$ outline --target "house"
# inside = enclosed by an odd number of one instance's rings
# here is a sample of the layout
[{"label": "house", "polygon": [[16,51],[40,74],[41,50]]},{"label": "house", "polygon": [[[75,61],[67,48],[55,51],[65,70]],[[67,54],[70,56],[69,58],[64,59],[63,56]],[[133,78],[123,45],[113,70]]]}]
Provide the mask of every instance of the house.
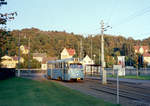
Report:
[{"label": "house", "polygon": [[[6,56],[1,57],[2,61],[1,62],[2,67],[7,68],[16,68],[16,66],[18,63],[18,57],[16,56],[13,57],[5,55]],[[20,61],[22,64],[24,61],[24,60],[21,56]]]},{"label": "house", "polygon": [[[14,62],[18,63],[18,56],[13,56],[12,58]],[[20,57],[20,63],[24,63],[24,58]]]},{"label": "house", "polygon": [[68,49],[64,48],[62,52],[61,53],[61,59],[71,58],[76,54],[75,49],[70,49],[72,48]]},{"label": "house", "polygon": [[87,54],[83,59],[82,61],[83,65],[89,65],[94,64],[94,62]]},{"label": "house", "polygon": [[149,66],[150,64],[150,53],[145,53],[144,55],[143,53],[143,58],[144,62],[148,63]]},{"label": "house", "polygon": [[87,55],[86,55],[81,62],[82,62],[83,66],[84,73],[85,72],[90,72],[91,68],[91,66],[89,66],[94,64],[94,61]]},{"label": "house", "polygon": [[150,58],[149,47],[147,46],[134,46],[135,53],[141,53],[139,54],[143,55],[143,61],[149,64],[147,65],[150,65]]},{"label": "house", "polygon": [[41,69],[43,70],[47,70],[47,61],[56,60],[58,58],[56,57],[44,57],[41,63]]},{"label": "house", "polygon": [[28,54],[29,52],[29,48],[26,46],[22,45],[21,44],[20,49],[23,55],[24,54]]},{"label": "house", "polygon": [[137,53],[144,54],[149,52],[149,47],[147,46],[134,46],[135,53]]},{"label": "house", "polygon": [[36,61],[42,62],[43,60],[43,58],[47,57],[46,53],[33,53],[33,59],[38,60]]}]

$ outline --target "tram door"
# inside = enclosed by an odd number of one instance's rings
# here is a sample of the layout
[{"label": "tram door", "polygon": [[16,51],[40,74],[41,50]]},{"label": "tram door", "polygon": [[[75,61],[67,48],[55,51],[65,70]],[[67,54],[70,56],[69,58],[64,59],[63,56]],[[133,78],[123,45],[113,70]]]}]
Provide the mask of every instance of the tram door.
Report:
[{"label": "tram door", "polygon": [[67,70],[68,70],[67,66],[68,68],[67,63],[63,62],[65,63],[62,63],[63,68],[62,66],[63,71],[62,74],[63,80],[67,80],[67,73],[68,75]]}]

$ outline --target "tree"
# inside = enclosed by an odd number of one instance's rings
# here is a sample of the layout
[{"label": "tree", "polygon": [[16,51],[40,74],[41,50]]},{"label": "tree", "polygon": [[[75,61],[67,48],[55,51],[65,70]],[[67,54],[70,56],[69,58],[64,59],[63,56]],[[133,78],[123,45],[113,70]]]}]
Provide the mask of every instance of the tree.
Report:
[{"label": "tree", "polygon": [[[7,21],[11,20],[15,19],[14,18],[17,14],[17,12],[12,12],[14,13],[0,13],[0,25],[6,25]],[[3,5],[7,5],[7,1],[6,3],[5,0],[0,0],[0,7]]]},{"label": "tree", "polygon": [[[11,46],[7,45],[8,47],[6,48],[2,46],[5,46],[5,44],[8,44],[9,41],[8,38],[11,38],[10,35],[9,31],[6,30],[4,26],[4,29],[2,26],[6,25],[7,21],[11,20],[15,19],[13,18],[18,14],[15,12],[13,13],[0,13],[0,28],[1,26],[0,33],[0,58],[1,60],[1,56],[6,55],[4,54],[8,54],[8,49],[9,51],[10,47]],[[0,9],[2,5],[7,5],[7,1],[6,3],[5,0],[0,0]]]}]

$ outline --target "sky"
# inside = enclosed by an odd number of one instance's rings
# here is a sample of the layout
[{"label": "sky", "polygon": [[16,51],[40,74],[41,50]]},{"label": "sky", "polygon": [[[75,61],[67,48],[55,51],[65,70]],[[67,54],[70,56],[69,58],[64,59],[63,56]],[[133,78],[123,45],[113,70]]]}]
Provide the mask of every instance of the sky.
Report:
[{"label": "sky", "polygon": [[92,34],[93,36],[101,33],[101,27],[100,23],[102,19],[103,20],[106,28],[108,25],[112,27],[113,28],[109,28],[103,33],[107,34],[116,35],[121,35],[127,38],[130,37],[141,40],[150,37],[150,0],[6,0],[8,4],[9,5],[3,6],[0,9],[1,13],[10,12],[17,12],[18,14],[15,20],[7,22],[7,28],[10,30],[27,28],[31,28],[33,27],[37,28],[41,30],[50,31],[54,30],[61,31],[65,31],[70,33],[72,32],[75,34],[81,34],[85,36]]}]

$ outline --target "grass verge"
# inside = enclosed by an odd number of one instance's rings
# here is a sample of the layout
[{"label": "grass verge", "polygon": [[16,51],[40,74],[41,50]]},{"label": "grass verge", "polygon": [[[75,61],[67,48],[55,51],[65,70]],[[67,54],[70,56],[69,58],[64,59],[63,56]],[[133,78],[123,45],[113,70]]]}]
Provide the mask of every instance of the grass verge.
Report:
[{"label": "grass verge", "polygon": [[82,94],[79,92],[63,86],[57,83],[49,81],[44,81],[40,82],[22,78],[13,78],[11,79],[0,81],[0,106],[117,106],[117,105],[109,103],[91,96],[89,96]]},{"label": "grass verge", "polygon": [[[122,78],[135,79],[146,80],[150,80],[150,76],[140,76],[136,77],[138,76],[126,75],[128,76],[121,76],[118,78]],[[107,77],[111,77],[116,78],[118,76],[114,75],[116,76],[111,75],[107,75]]]}]

